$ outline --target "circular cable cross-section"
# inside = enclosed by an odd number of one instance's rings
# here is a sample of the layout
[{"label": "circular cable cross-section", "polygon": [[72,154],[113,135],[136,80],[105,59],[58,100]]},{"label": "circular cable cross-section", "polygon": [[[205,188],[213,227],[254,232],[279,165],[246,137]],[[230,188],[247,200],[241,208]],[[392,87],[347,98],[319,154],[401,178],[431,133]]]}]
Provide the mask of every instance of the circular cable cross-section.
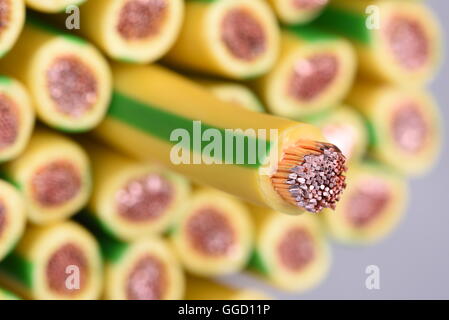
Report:
[{"label": "circular cable cross-section", "polygon": [[39,128],[33,135],[26,149],[16,160],[5,165],[5,176],[19,186],[23,193],[27,209],[28,220],[36,224],[48,224],[66,219],[79,211],[86,203],[91,192],[90,165],[85,151],[73,141],[61,135],[44,130]]},{"label": "circular cable cross-section", "polygon": [[73,35],[64,34],[45,25],[35,17],[31,16],[23,31],[17,44],[5,58],[0,60],[0,66],[5,72],[21,81],[27,87],[38,118],[50,127],[69,132],[78,132],[87,131],[95,127],[105,116],[111,98],[111,76],[108,63],[96,48],[84,40]]},{"label": "circular cable cross-section", "polygon": [[326,276],[330,266],[330,258],[329,249],[318,217],[307,214],[293,217],[266,209],[253,207],[251,211],[256,224],[256,234],[254,250],[249,268],[270,283],[283,290],[295,292],[301,292],[317,286]]},{"label": "circular cable cross-section", "polygon": [[186,3],[185,19],[180,34],[173,47],[165,58],[169,64],[191,70],[209,74],[222,76],[233,79],[244,79],[256,77],[267,72],[273,66],[278,54],[279,31],[274,15],[267,4],[259,0],[250,1],[228,0],[218,0],[216,1],[190,1]]},{"label": "circular cable cross-section", "polygon": [[31,104],[29,95],[23,85],[14,79],[7,77],[0,77],[0,162],[12,160],[21,154],[25,148],[30,138],[35,120],[35,114]]},{"label": "circular cable cross-section", "polygon": [[170,247],[160,239],[150,237],[146,237],[134,242],[126,244],[122,242],[120,250],[113,242],[103,244],[110,248],[109,252],[111,253],[118,249],[120,253],[106,256],[106,260],[105,271],[106,275],[105,288],[105,298],[113,300],[173,300],[182,299],[184,295],[185,279],[180,264],[172,253]]},{"label": "circular cable cross-section", "polygon": [[6,275],[5,280],[9,286],[14,287],[25,298],[39,300],[67,300],[78,299],[83,300],[98,299],[101,293],[102,282],[102,263],[98,245],[94,237],[81,226],[71,221],[45,226],[33,226],[28,229],[16,248],[0,267],[2,274]]},{"label": "circular cable cross-section", "polygon": [[6,182],[0,180],[0,261],[7,256],[22,236],[25,228],[26,220],[26,208],[24,200],[20,193],[13,186]]},{"label": "circular cable cross-section", "polygon": [[375,85],[360,82],[353,89],[348,98],[348,103],[358,109],[366,119],[370,129],[370,145],[371,153],[375,159],[387,164],[399,172],[409,176],[419,176],[430,170],[434,166],[441,148],[441,117],[433,97],[427,93],[419,90],[400,89],[395,87]]},{"label": "circular cable cross-section", "polygon": [[162,57],[173,45],[181,29],[184,16],[184,1],[180,0],[121,0],[115,1],[105,0],[87,1],[80,9],[80,13],[82,28],[78,31],[104,51],[112,59],[137,63],[150,63]]},{"label": "circular cable cross-section", "polygon": [[184,178],[158,166],[137,161],[119,154],[100,145],[86,142],[84,145],[92,161],[93,182],[94,188],[85,213],[93,223],[103,226],[115,237],[124,241],[133,241],[149,235],[159,235],[170,230],[176,219],[187,203],[190,189],[188,183]]},{"label": "circular cable cross-section", "polygon": [[194,192],[188,207],[180,218],[171,235],[172,242],[183,266],[190,272],[201,276],[222,275],[238,271],[244,267],[250,253],[252,237],[252,225],[246,208],[237,200],[217,191],[203,189]]},{"label": "circular cable cross-section", "polygon": [[261,97],[269,112],[278,115],[295,119],[322,113],[340,103],[350,89],[356,72],[355,57],[354,51],[347,40],[323,32],[312,27],[306,27],[296,26],[283,31],[281,37],[281,51],[280,58],[272,70],[262,77],[254,81],[255,88]]}]

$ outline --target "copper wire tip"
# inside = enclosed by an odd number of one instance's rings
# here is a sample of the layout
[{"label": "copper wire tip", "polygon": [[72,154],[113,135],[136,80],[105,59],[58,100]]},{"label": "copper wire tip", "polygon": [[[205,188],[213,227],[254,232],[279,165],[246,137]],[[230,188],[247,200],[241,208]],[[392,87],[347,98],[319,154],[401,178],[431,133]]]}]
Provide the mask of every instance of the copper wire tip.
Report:
[{"label": "copper wire tip", "polygon": [[277,171],[272,178],[273,185],[276,191],[287,201],[295,206],[303,208],[309,212],[313,213],[317,213],[326,208],[335,209],[337,203],[340,199],[342,193],[346,186],[344,174],[347,170],[345,157],[337,147],[331,144],[315,142],[301,142],[296,145],[285,150],[283,158],[281,160]]}]

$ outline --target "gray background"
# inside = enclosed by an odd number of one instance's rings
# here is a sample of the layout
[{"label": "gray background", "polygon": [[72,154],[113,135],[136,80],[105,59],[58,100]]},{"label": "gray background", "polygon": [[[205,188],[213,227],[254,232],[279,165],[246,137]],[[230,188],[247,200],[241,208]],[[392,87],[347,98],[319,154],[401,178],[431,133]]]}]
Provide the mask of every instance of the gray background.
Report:
[{"label": "gray background", "polygon": [[[223,280],[235,284],[260,288],[279,299],[449,299],[449,167],[449,154],[445,143],[438,166],[427,176],[410,182],[411,193],[409,207],[405,218],[397,230],[388,238],[374,247],[354,247],[350,248],[332,244],[333,262],[330,273],[327,278],[318,288],[301,295],[295,294],[289,295],[272,289],[246,276]],[[438,100],[444,123],[449,123],[449,110],[445,104],[449,99],[449,63],[444,58],[444,64],[435,82],[431,85],[431,89]],[[449,0],[428,0],[427,2],[439,17],[444,30],[449,30]],[[365,268],[369,265],[377,265],[380,269],[380,290],[368,290],[365,286]],[[444,36],[445,44],[449,43],[447,31]],[[445,129],[445,136],[447,141],[449,129]]]}]

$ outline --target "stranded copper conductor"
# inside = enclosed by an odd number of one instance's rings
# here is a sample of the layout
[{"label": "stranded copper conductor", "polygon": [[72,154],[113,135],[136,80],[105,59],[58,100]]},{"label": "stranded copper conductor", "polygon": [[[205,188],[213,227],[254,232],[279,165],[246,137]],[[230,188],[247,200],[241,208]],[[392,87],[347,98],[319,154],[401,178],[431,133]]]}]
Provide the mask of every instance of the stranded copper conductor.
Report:
[{"label": "stranded copper conductor", "polygon": [[141,39],[156,35],[159,33],[167,13],[167,8],[168,6],[165,0],[131,0],[126,2],[126,3],[121,10],[119,16],[119,21],[117,26],[117,30],[124,39],[131,40]]},{"label": "stranded copper conductor", "polygon": [[123,188],[116,193],[116,201],[119,214],[128,220],[135,222],[140,222],[158,218],[163,214],[173,200],[174,192],[173,187],[169,181],[159,174],[149,174],[145,176],[131,181]]},{"label": "stranded copper conductor", "polygon": [[57,110],[64,114],[75,118],[82,116],[91,109],[98,99],[98,83],[94,72],[79,58],[73,55],[68,55],[55,58],[47,71],[47,84],[50,97],[55,103]]},{"label": "stranded copper conductor", "polygon": [[264,28],[258,20],[249,10],[242,8],[237,8],[228,11],[225,15],[222,22],[222,40],[232,55],[239,59],[250,61],[256,59],[264,53],[266,49],[266,36]]},{"label": "stranded copper conductor", "polygon": [[391,50],[396,59],[397,62],[405,68],[412,70],[422,67],[429,59],[430,52],[429,45],[429,41],[423,27],[420,23],[411,18],[397,16],[391,19],[386,29],[386,33]]},{"label": "stranded copper conductor", "polygon": [[325,6],[328,2],[328,0],[292,0],[293,6],[300,9],[305,10],[312,10],[319,9]]},{"label": "stranded copper conductor", "polygon": [[230,253],[235,243],[236,239],[234,231],[227,218],[221,212],[214,208],[210,207],[206,207],[199,210],[189,218],[186,228],[187,235],[194,248],[205,255],[216,256],[222,256]]},{"label": "stranded copper conductor", "polygon": [[126,286],[128,300],[159,300],[163,299],[167,286],[167,277],[165,267],[161,261],[154,257],[148,255],[139,259],[135,265],[128,278]]},{"label": "stranded copper conductor", "polygon": [[19,117],[15,103],[9,97],[4,94],[0,94],[0,150],[7,147],[11,146],[16,140],[19,132]]},{"label": "stranded copper conductor", "polygon": [[408,103],[398,108],[394,115],[392,122],[392,126],[393,136],[396,143],[403,151],[411,153],[418,153],[426,144],[428,136],[429,128],[418,107],[412,103]]},{"label": "stranded copper conductor", "polygon": [[324,143],[303,141],[296,144],[286,149],[276,171],[271,178],[273,187],[283,199],[295,206],[302,208],[312,213],[317,213],[326,208],[330,208],[335,209],[337,203],[340,199],[341,195],[346,187],[346,178],[344,174],[347,170],[345,157],[338,148],[333,145]]},{"label": "stranded copper conductor", "polygon": [[[59,294],[68,295],[76,294],[83,289],[88,277],[88,262],[82,250],[74,244],[69,243],[62,246],[54,253],[53,253],[48,261],[46,268],[46,274],[48,285],[51,289]],[[67,271],[69,266],[77,267],[79,271],[79,286],[77,289],[77,283],[72,283],[73,287],[66,284],[68,277]]]},{"label": "stranded copper conductor", "polygon": [[318,54],[309,58],[302,59],[296,62],[288,85],[288,94],[298,100],[307,102],[314,99],[330,86],[335,79],[339,70],[338,58],[330,54]]},{"label": "stranded copper conductor", "polygon": [[8,26],[10,22],[11,17],[10,2],[12,0],[0,0],[0,33],[5,30]]},{"label": "stranded copper conductor", "polygon": [[391,198],[389,187],[384,181],[374,178],[366,179],[358,184],[357,189],[350,197],[347,203],[346,210],[347,216],[351,224],[357,227],[364,227],[381,215],[387,207]]},{"label": "stranded copper conductor", "polygon": [[0,240],[6,225],[6,210],[7,210],[2,200],[0,200]]},{"label": "stranded copper conductor", "polygon": [[308,264],[312,261],[315,255],[314,241],[310,234],[305,230],[301,228],[296,228],[288,231],[283,237],[281,241],[278,246],[278,254],[281,262],[285,268],[293,272],[297,272],[304,268]]},{"label": "stranded copper conductor", "polygon": [[47,207],[53,207],[62,205],[74,198],[80,191],[82,182],[78,169],[71,162],[64,160],[60,160],[49,163],[36,171],[32,178],[32,188],[35,200],[41,205]]}]

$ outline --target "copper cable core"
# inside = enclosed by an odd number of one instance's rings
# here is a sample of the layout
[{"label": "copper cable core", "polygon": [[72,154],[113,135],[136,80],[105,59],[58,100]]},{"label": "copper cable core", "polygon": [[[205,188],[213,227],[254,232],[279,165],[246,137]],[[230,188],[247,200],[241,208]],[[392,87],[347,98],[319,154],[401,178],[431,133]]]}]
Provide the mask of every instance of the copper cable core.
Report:
[{"label": "copper cable core", "polygon": [[83,116],[92,109],[93,105],[97,102],[99,94],[98,82],[95,73],[81,59],[74,55],[68,55],[55,58],[53,62],[47,71],[47,84],[50,97],[54,102],[58,111],[64,114],[75,118]]},{"label": "copper cable core", "polygon": [[41,205],[47,207],[54,207],[62,205],[76,197],[79,193],[81,189],[82,183],[79,171],[71,162],[64,160],[58,160],[50,163],[37,170],[33,176],[31,182],[35,200]]},{"label": "copper cable core", "polygon": [[328,2],[328,0],[292,0],[293,6],[296,8],[304,10],[317,10],[325,6]]},{"label": "copper cable core", "polygon": [[382,180],[374,178],[366,179],[357,185],[357,190],[350,197],[347,203],[346,209],[346,213],[350,223],[357,227],[364,227],[382,215],[382,214],[387,207],[391,199],[390,191],[388,185]]},{"label": "copper cable core", "polygon": [[[79,247],[72,243],[68,243],[60,247],[50,258],[46,267],[46,275],[49,288],[59,294],[66,295],[73,295],[79,293],[84,287],[87,281],[89,274],[88,262],[84,253]],[[74,287],[73,284],[68,283],[68,278],[71,273],[67,273],[67,271],[74,267],[77,267],[79,271],[79,288]]]},{"label": "copper cable core", "polygon": [[126,2],[126,3],[121,10],[119,16],[119,21],[117,26],[117,30],[124,39],[129,40],[138,40],[147,38],[158,34],[159,33],[167,14],[167,9],[168,5],[165,0],[131,0]]},{"label": "copper cable core", "polygon": [[168,281],[165,266],[160,260],[152,256],[146,255],[138,260],[128,278],[126,286],[127,296],[127,300],[159,300],[163,299],[168,285]]},{"label": "copper cable core", "polygon": [[278,246],[278,253],[280,261],[285,268],[293,272],[298,272],[310,263],[314,259],[315,255],[314,241],[310,234],[302,228],[296,228],[288,231],[283,237]]},{"label": "copper cable core", "polygon": [[140,222],[159,218],[164,213],[171,203],[174,197],[174,192],[172,184],[165,178],[158,174],[149,174],[145,176],[131,181],[123,188],[116,193],[116,201],[119,214],[126,219],[135,222]]},{"label": "copper cable core", "polygon": [[0,33],[1,33],[6,29],[7,29],[11,21],[11,14],[10,1],[12,0],[0,0]]},{"label": "copper cable core", "polygon": [[0,150],[8,147],[14,144],[16,140],[19,133],[19,116],[18,112],[17,107],[14,102],[8,96],[4,94],[0,94]]},{"label": "copper cable core", "polygon": [[235,233],[230,223],[224,214],[212,207],[206,207],[200,209],[190,217],[187,223],[186,230],[189,240],[195,249],[206,255],[213,256],[221,256],[229,254],[235,245],[236,239]]},{"label": "copper cable core", "polygon": [[1,239],[3,231],[5,230],[6,224],[6,214],[7,210],[3,202],[3,200],[0,200],[0,239]]},{"label": "copper cable core", "polygon": [[357,145],[358,135],[357,131],[350,125],[331,123],[331,124],[324,126],[322,130],[323,134],[328,141],[337,146],[348,159],[352,156],[355,150]]},{"label": "copper cable core", "polygon": [[417,21],[411,18],[397,16],[392,18],[387,27],[386,32],[390,47],[394,56],[395,56],[397,62],[405,68],[410,70],[414,70],[420,68],[428,62],[430,54],[429,41],[422,25]]},{"label": "copper cable core", "polygon": [[316,98],[326,90],[335,80],[339,70],[339,65],[337,57],[335,55],[327,54],[322,54],[302,59],[295,63],[288,87],[288,94],[298,100],[308,102]]},{"label": "copper cable core", "polygon": [[344,173],[348,170],[345,165],[346,159],[339,149],[333,145],[329,144],[310,141],[304,141],[290,147],[284,151],[283,157],[279,163],[277,171],[271,178],[272,182],[274,188],[282,198],[294,206],[302,208],[313,213],[317,213],[326,208],[330,208],[335,209],[337,203],[340,199],[342,193],[346,186]]},{"label": "copper cable core", "polygon": [[394,115],[392,122],[392,126],[393,136],[396,143],[403,151],[410,153],[416,153],[422,150],[425,146],[428,138],[429,128],[418,107],[412,103],[408,103],[398,108]]},{"label": "copper cable core", "polygon": [[267,41],[264,28],[252,12],[244,8],[236,8],[227,12],[222,21],[222,40],[231,54],[236,58],[247,61],[252,61],[259,57],[266,51]]}]

